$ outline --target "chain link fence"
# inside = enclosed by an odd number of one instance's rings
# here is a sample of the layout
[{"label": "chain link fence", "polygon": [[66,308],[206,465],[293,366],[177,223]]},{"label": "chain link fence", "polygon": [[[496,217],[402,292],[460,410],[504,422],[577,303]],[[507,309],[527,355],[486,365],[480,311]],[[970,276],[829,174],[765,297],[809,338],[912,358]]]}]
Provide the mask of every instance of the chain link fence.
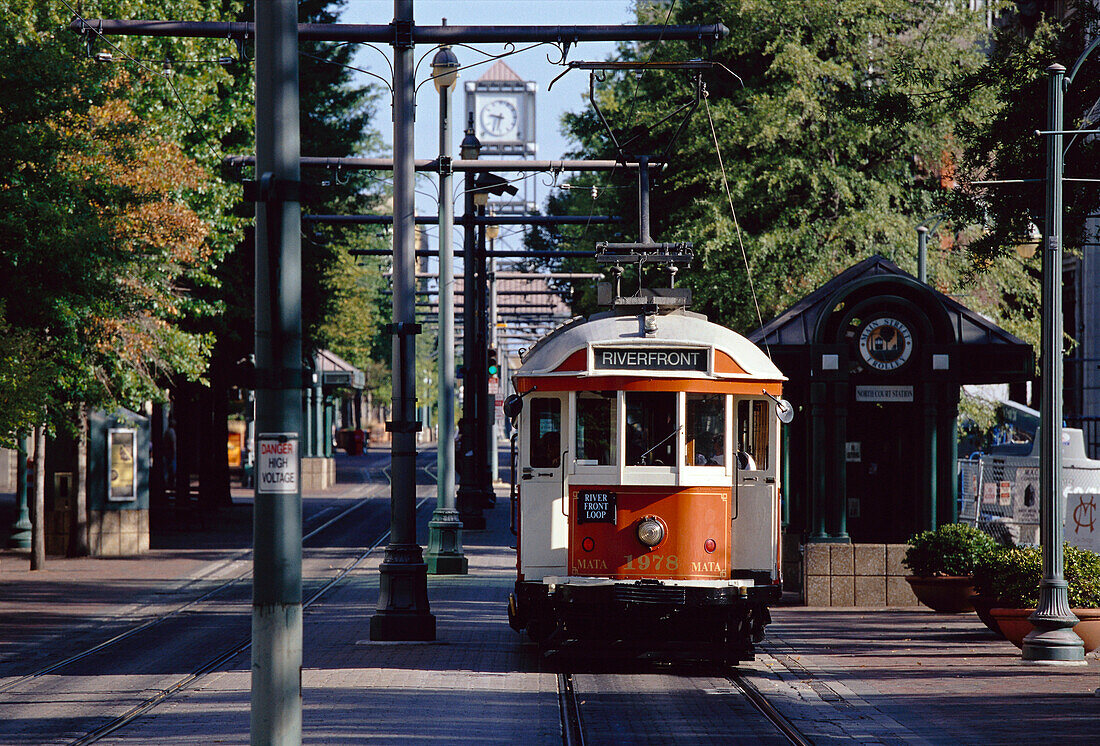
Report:
[{"label": "chain link fence", "polygon": [[[980,528],[1000,543],[1008,545],[1034,545],[1039,543],[1039,458],[988,455],[959,461],[960,491],[959,521]],[[1080,547],[1100,552],[1100,462],[1064,464],[1062,473],[1065,494],[1064,535],[1066,540]]]}]

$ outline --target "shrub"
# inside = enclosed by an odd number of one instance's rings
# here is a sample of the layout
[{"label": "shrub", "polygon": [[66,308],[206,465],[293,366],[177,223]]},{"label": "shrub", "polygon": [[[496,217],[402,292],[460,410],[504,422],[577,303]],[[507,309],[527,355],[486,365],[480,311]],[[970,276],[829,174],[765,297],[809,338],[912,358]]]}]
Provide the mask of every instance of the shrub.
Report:
[{"label": "shrub", "polygon": [[996,544],[991,537],[976,528],[962,524],[946,524],[932,531],[926,531],[912,537],[902,563],[918,576],[967,576],[973,573],[976,561],[982,556],[995,548]]},{"label": "shrub", "polygon": [[[1012,608],[1036,608],[1039,600],[1039,588],[1042,578],[1042,553],[1039,547],[1006,548],[998,547],[980,558],[974,569],[975,590],[981,595],[997,599],[997,605]],[[1063,543],[1064,577],[1068,584],[1068,600],[1071,608],[1100,608],[1100,554]]]},{"label": "shrub", "polygon": [[1069,603],[1072,608],[1100,608],[1100,554],[1065,543],[1064,546],[1064,576],[1069,585]]},{"label": "shrub", "polygon": [[1038,588],[1042,575],[1041,553],[1037,547],[998,547],[982,555],[976,564],[974,572],[975,590],[979,595],[997,599],[996,605],[1012,608],[1035,608],[1038,601]]}]

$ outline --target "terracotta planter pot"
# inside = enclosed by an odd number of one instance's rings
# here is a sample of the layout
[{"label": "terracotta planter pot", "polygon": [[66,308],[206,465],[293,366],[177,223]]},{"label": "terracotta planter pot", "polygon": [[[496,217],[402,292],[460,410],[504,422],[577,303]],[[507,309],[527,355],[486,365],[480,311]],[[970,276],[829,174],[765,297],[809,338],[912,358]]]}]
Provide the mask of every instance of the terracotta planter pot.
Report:
[{"label": "terracotta planter pot", "polygon": [[996,620],[995,620],[990,612],[992,608],[996,605],[997,599],[979,594],[974,596],[970,599],[975,611],[982,622],[993,632],[1002,639],[1004,639],[1004,635],[1000,630]]},{"label": "terracotta planter pot", "polygon": [[[1036,609],[992,608],[990,612],[1004,636],[1017,647],[1022,647],[1023,638],[1034,629],[1028,618]],[[1073,627],[1075,632],[1085,642],[1085,653],[1100,649],[1100,609],[1073,609],[1071,610],[1081,621]]]},{"label": "terracotta planter pot", "polygon": [[971,599],[975,595],[973,587],[973,578],[969,576],[907,576],[906,580],[910,585],[917,599],[923,604],[940,613],[959,613],[973,611],[974,609]]},{"label": "terracotta planter pot", "polygon": [[996,607],[990,609],[990,614],[1003,636],[1017,647],[1022,647],[1023,639],[1033,628],[1028,618],[1036,609],[1024,609]]}]

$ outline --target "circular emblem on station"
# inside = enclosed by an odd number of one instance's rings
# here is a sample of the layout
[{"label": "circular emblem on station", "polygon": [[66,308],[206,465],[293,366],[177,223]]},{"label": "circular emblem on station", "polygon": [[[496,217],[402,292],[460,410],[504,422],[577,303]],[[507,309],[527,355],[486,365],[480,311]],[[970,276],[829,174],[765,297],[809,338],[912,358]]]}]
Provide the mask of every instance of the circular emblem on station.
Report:
[{"label": "circular emblem on station", "polygon": [[905,364],[911,355],[913,348],[912,334],[906,325],[897,319],[886,316],[874,318],[865,324],[859,336],[859,351],[864,362],[876,370],[885,371],[895,370]]}]

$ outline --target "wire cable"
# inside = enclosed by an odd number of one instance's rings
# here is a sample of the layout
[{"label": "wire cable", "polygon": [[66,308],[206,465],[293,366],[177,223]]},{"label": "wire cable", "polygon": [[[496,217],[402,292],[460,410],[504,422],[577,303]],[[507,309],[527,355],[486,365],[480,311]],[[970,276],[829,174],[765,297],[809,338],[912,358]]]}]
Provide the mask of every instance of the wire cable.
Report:
[{"label": "wire cable", "polygon": [[[735,229],[746,272],[759,325],[763,327],[762,315],[760,309],[752,275],[742,237],[722,156],[709,104],[709,95],[704,86],[703,93],[703,99],[722,177],[722,181],[733,219]],[[763,341],[767,355],[771,358],[770,348],[765,337]]]},{"label": "wire cable", "polygon": [[[128,53],[119,46],[111,41],[100,31],[91,26],[83,16],[66,0],[59,0],[81,23],[86,32],[96,33],[97,38],[105,43],[127,60],[135,64],[155,77],[163,79],[168,85],[180,107],[197,132],[202,130],[200,126],[183,101],[177,88],[171,80],[171,73],[163,70],[156,70]],[[216,162],[220,162],[223,157],[216,152],[209,142],[203,142]]]}]

